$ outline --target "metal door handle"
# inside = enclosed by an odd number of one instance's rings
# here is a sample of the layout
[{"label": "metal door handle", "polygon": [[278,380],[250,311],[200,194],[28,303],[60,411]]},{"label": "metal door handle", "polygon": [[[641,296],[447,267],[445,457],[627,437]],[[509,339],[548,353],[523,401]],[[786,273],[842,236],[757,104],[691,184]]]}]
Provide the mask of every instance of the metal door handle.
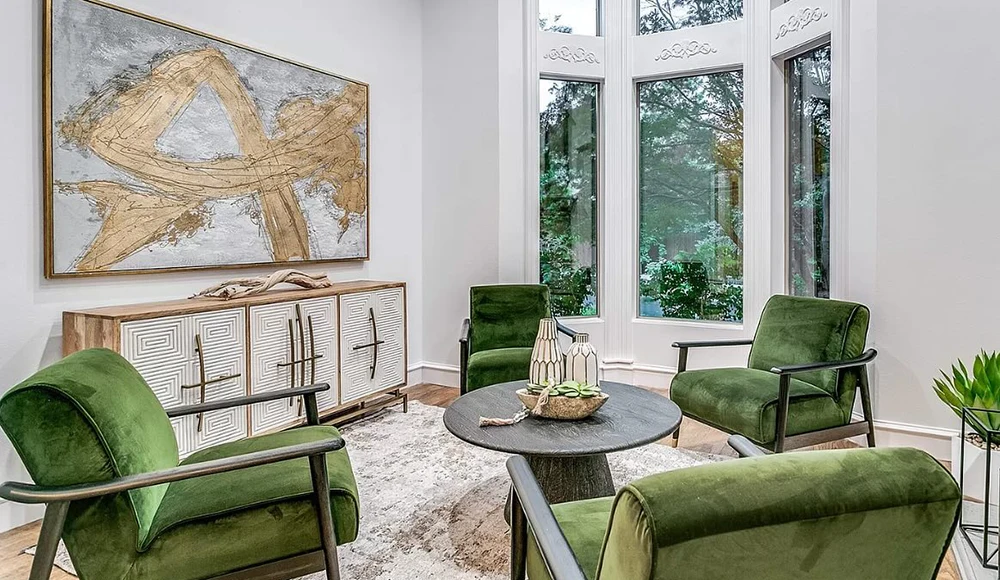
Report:
[{"label": "metal door handle", "polygon": [[[206,396],[206,386],[232,380],[241,377],[240,373],[222,376],[211,379],[207,379],[204,350],[200,334],[195,334],[195,350],[198,356],[199,362],[199,382],[195,384],[185,385],[180,386],[182,390],[192,389],[196,388],[200,390],[200,403],[204,405]],[[203,427],[204,417],[204,413],[198,413],[197,431],[201,432]]]}]

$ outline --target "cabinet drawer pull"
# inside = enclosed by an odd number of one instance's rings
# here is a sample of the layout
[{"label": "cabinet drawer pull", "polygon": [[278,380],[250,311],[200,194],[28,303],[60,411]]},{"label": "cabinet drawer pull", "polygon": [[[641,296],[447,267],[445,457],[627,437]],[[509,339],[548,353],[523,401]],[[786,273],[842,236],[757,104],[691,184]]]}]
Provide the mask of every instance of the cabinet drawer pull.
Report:
[{"label": "cabinet drawer pull", "polygon": [[[196,351],[199,361],[199,382],[195,384],[181,386],[181,390],[200,389],[200,404],[205,403],[206,391],[206,386],[239,378],[243,375],[239,373],[217,377],[212,379],[208,379],[206,371],[204,350],[200,334],[195,334]],[[201,433],[204,420],[204,413],[198,413],[197,431]]]},{"label": "cabinet drawer pull", "polygon": [[[307,332],[304,326],[301,305],[295,304],[296,314],[295,319],[288,319],[289,353],[289,358],[287,362],[277,363],[277,368],[290,368],[290,389],[299,386],[307,386],[306,379],[306,365],[310,365],[310,375],[309,384],[316,384],[316,361],[323,358],[323,354],[316,354],[315,337],[313,319],[311,315],[305,318],[308,330],[308,356],[306,341]],[[295,329],[297,325],[299,332],[299,358],[296,354]],[[298,403],[297,415],[301,416],[303,409],[302,397],[297,397]],[[296,368],[302,364],[301,373],[297,373]],[[295,404],[295,400],[289,399],[289,406]],[[300,379],[296,382],[297,374]]]},{"label": "cabinet drawer pull", "polygon": [[370,366],[370,380],[374,380],[378,361],[379,347],[386,342],[378,338],[378,331],[374,312],[373,308],[369,308],[369,320],[372,330],[373,341],[367,344],[354,346],[352,350],[357,351],[369,348],[373,349],[372,362]]}]

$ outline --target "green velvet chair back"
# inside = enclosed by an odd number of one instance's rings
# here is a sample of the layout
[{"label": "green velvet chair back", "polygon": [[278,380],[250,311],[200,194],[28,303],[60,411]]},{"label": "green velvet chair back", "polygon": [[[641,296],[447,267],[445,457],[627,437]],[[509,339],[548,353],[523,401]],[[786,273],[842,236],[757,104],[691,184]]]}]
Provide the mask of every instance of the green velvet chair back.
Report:
[{"label": "green velvet chair back", "polygon": [[926,454],[910,448],[805,452],[738,460],[662,473],[633,482],[617,494],[596,575],[597,580],[683,580],[687,579],[744,580],[749,578],[831,580],[846,578],[899,578],[932,580],[950,543],[961,502],[961,492],[947,470]]},{"label": "green velvet chair back", "polygon": [[[104,481],[114,478],[176,467],[179,461],[177,444],[170,421],[155,395],[137,371],[117,353],[103,348],[77,352],[38,372],[9,391],[0,401],[0,423],[35,483],[46,486],[61,486]],[[128,491],[120,496],[73,505],[66,529],[70,536],[75,528],[73,518],[96,518],[126,534],[137,546],[143,541],[166,489],[166,485]],[[102,508],[94,507],[101,502],[107,502]]]},{"label": "green velvet chair back", "polygon": [[532,347],[537,334],[539,320],[550,316],[549,288],[544,285],[484,285],[470,288],[470,322],[471,326],[470,353],[501,348]]},{"label": "green velvet chair back", "polygon": [[[764,308],[749,357],[749,368],[768,371],[772,367],[850,359],[860,356],[865,348],[870,315],[868,308],[856,303],[825,299],[776,295],[771,298]],[[850,371],[820,371],[807,374],[797,374],[795,378],[809,383],[831,394],[848,408],[853,407],[857,373]]]}]

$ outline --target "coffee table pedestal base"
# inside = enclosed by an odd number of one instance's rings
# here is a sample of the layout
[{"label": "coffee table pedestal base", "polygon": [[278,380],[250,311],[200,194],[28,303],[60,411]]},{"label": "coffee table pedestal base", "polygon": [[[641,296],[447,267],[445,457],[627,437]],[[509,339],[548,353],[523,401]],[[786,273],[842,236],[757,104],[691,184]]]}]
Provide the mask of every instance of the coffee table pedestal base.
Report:
[{"label": "coffee table pedestal base", "polygon": [[[614,496],[615,492],[609,465],[606,454],[565,457],[541,456],[525,456],[549,504],[554,504],[603,497]],[[505,519],[510,523],[510,500],[509,495],[505,511]]]}]

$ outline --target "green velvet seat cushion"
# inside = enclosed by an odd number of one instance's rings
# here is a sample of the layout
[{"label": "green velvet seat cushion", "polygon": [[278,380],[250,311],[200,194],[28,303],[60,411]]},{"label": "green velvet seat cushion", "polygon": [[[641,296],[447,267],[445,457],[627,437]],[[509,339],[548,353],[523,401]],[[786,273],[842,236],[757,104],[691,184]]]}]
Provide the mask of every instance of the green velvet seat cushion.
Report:
[{"label": "green velvet seat cushion", "polygon": [[476,352],[469,357],[467,376],[467,387],[469,391],[490,385],[519,380],[528,379],[532,347],[524,348],[501,348]]},{"label": "green velvet seat cushion", "polygon": [[[760,444],[768,444],[774,441],[779,382],[778,375],[762,370],[734,368],[686,371],[675,376],[670,385],[670,397],[688,416],[729,432],[739,433]],[[793,378],[790,382],[790,397],[787,435],[793,435],[846,424],[850,418],[836,400],[826,392],[806,382]]]},{"label": "green velvet seat cushion", "polygon": [[[552,509],[567,540],[588,579],[594,580],[607,526],[609,521],[614,498],[608,497],[553,505]],[[533,535],[529,529],[528,547],[526,564],[528,580],[551,580]]]},{"label": "green velvet seat cushion", "polygon": [[[293,460],[176,482],[170,484],[154,519],[150,538],[142,548],[148,547],[166,530],[198,520],[220,517],[234,512],[290,500],[309,498],[312,491],[311,476],[307,458]],[[350,542],[356,538],[359,514],[357,487],[346,448],[326,455],[335,528],[339,544]],[[340,435],[336,428],[328,426],[306,426],[287,431],[245,439],[220,445],[195,453],[181,463],[185,465],[328,439]]]},{"label": "green velvet seat cushion", "polygon": [[[319,550],[321,545],[311,494],[311,478],[307,459],[303,458],[285,462],[171,483],[153,522],[152,538],[137,557],[128,577],[184,580],[202,578],[266,562]],[[338,545],[356,540],[359,524],[359,505],[357,488],[346,449],[326,455],[334,524]],[[302,428],[228,443],[198,452],[185,460],[184,465],[325,439],[339,434],[334,427],[319,426]]]},{"label": "green velvet seat cushion", "polygon": [[804,452],[722,462],[663,473],[635,481],[621,490],[617,498],[597,574],[598,580],[744,580],[749,578],[831,580],[846,578],[933,578],[948,547],[961,504],[961,492],[949,472],[928,455],[912,448]]},{"label": "green velvet seat cushion", "polygon": [[543,285],[487,285],[470,288],[470,320],[471,324],[470,353],[503,348],[531,347],[537,335],[539,320],[550,315],[549,302],[549,289]]}]

